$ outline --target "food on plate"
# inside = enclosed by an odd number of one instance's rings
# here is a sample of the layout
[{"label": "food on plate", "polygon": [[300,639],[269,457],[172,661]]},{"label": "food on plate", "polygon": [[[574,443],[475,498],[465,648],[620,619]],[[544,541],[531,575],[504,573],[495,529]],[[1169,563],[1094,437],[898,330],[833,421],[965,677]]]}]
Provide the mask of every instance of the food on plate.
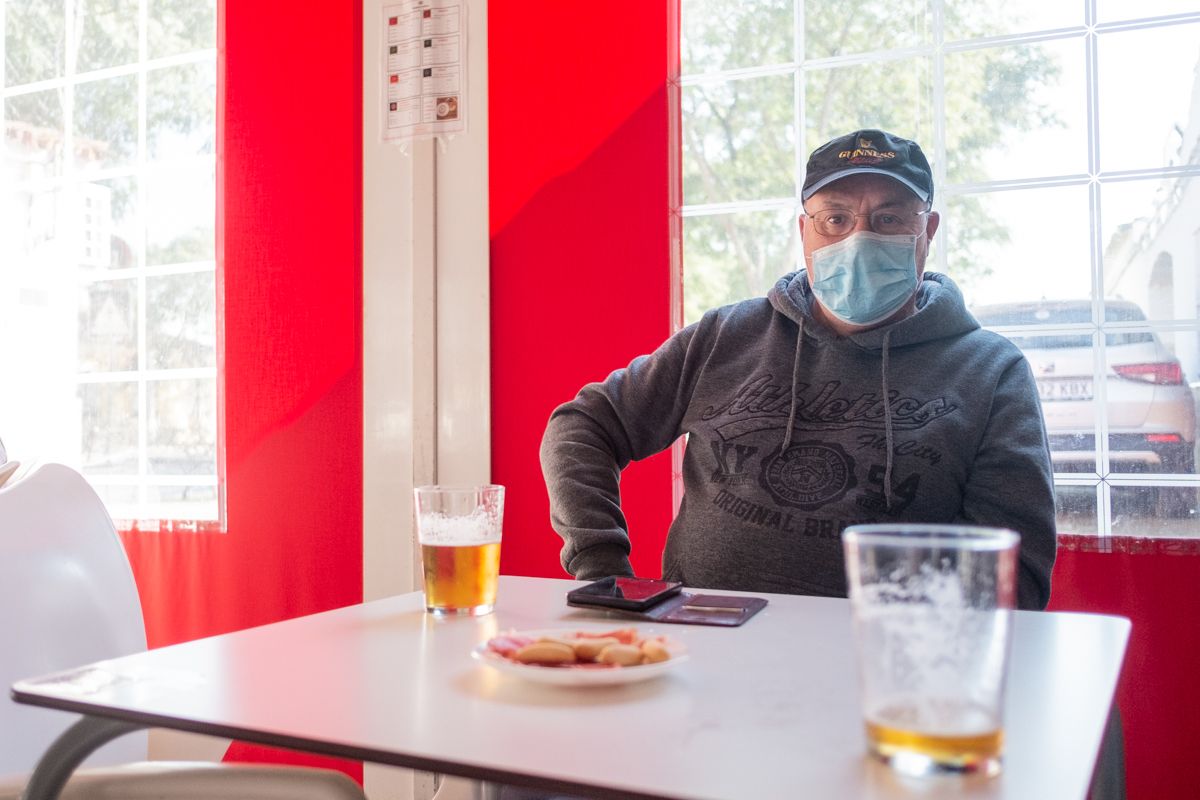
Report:
[{"label": "food on plate", "polygon": [[640,646],[621,644],[608,645],[598,654],[597,659],[600,663],[611,664],[619,666],[635,666],[643,663],[643,655]]},{"label": "food on plate", "polygon": [[574,663],[577,659],[574,649],[568,644],[558,641],[547,640],[543,641],[536,641],[522,647],[513,654],[513,659],[522,663],[552,665]]},{"label": "food on plate", "polygon": [[665,645],[659,640],[650,639],[643,641],[640,647],[645,663],[656,663],[670,659],[670,654]]},{"label": "food on plate", "polygon": [[527,635],[508,633],[493,637],[486,645],[486,650],[515,663],[548,667],[605,669],[628,667],[661,662],[671,658],[671,652],[662,636],[640,638],[635,628],[624,628],[604,632],[570,631],[547,635]]},{"label": "food on plate", "polygon": [[584,661],[596,661],[602,650],[611,645],[618,644],[619,640],[614,637],[605,636],[605,637],[592,638],[590,637],[576,640],[572,646],[578,658]]}]

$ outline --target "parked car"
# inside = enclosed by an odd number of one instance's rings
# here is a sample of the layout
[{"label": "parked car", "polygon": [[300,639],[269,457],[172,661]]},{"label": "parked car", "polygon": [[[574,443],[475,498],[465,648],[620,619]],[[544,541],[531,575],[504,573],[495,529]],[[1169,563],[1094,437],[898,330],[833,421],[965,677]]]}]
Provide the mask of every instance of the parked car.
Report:
[{"label": "parked car", "polygon": [[[1114,473],[1194,474],[1197,418],[1194,399],[1179,363],[1153,332],[1118,330],[1105,333],[1105,385],[1110,470]],[[1028,358],[1039,388],[1055,472],[1093,472],[1097,469],[1094,332],[1082,329],[1069,332],[1003,331]],[[1092,301],[1086,300],[1007,303],[974,307],[972,312],[984,327],[1092,324]],[[1158,487],[1156,512],[1166,515],[1187,515],[1197,503],[1196,487]],[[1133,302],[1106,300],[1104,313],[1106,322],[1141,322],[1147,317]]]}]

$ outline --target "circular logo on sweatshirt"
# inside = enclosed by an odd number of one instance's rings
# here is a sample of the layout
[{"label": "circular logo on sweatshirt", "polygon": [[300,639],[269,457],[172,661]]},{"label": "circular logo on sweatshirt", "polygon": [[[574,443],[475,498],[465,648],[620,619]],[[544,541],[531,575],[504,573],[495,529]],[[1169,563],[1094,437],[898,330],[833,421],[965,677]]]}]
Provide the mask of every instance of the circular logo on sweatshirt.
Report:
[{"label": "circular logo on sweatshirt", "polygon": [[784,451],[773,453],[763,460],[760,484],[778,503],[806,510],[815,510],[828,503],[837,501],[856,485],[853,459],[836,443],[810,441],[793,444]]}]

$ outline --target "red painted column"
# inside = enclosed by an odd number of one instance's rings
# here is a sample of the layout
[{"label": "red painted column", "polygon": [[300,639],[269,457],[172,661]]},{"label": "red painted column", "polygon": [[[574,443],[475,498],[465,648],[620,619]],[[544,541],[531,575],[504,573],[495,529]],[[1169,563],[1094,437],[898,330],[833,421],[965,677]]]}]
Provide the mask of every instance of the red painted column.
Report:
[{"label": "red painted column", "polygon": [[[239,3],[218,1],[217,264],[219,346],[228,525],[225,533],[122,532],[143,601],[149,642],[152,648],[360,602],[362,589],[362,265],[361,253],[362,15],[360,3],[325,3],[317,11],[272,0]],[[247,760],[290,760],[289,756],[251,751]],[[361,765],[345,769],[360,776]]]},{"label": "red painted column", "polygon": [[295,7],[280,2],[218,4],[218,299],[227,498],[227,533],[124,533],[142,593],[152,647],[359,602],[362,582],[361,9],[354,3],[323,7],[321,14],[297,13]]},{"label": "red painted column", "polygon": [[[492,3],[489,8],[489,125],[491,265],[492,477],[507,487],[503,573],[565,577],[557,555],[562,542],[550,528],[547,496],[538,461],[539,441],[553,407],[572,398],[579,388],[657,347],[670,333],[669,249],[668,2],[624,6],[539,0],[520,4]],[[622,497],[633,539],[633,564],[639,575],[661,575],[661,551],[671,516],[670,458],[664,454],[632,466],[622,479]]]}]

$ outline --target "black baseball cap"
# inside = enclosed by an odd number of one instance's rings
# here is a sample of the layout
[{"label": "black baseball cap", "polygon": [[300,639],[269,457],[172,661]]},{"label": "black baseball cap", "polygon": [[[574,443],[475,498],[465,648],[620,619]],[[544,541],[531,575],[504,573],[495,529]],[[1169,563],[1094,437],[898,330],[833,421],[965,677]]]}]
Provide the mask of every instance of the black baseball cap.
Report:
[{"label": "black baseball cap", "polygon": [[808,160],[801,198],[805,202],[817,191],[835,181],[853,174],[873,173],[885,175],[901,182],[928,204],[932,204],[933,184],[931,168],[919,145],[914,142],[877,129],[864,129],[835,138],[814,150]]}]

